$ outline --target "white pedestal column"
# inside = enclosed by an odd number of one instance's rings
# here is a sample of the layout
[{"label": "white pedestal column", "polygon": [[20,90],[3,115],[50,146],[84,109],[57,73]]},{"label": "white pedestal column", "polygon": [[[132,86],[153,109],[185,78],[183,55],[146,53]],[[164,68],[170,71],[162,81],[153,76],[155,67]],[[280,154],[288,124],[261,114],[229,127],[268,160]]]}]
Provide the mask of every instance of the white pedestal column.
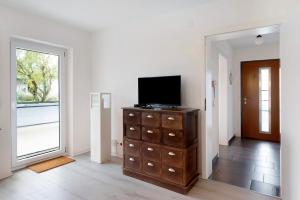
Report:
[{"label": "white pedestal column", "polygon": [[98,163],[105,163],[111,159],[111,94],[107,93],[90,93],[90,121],[91,155],[91,160]]}]

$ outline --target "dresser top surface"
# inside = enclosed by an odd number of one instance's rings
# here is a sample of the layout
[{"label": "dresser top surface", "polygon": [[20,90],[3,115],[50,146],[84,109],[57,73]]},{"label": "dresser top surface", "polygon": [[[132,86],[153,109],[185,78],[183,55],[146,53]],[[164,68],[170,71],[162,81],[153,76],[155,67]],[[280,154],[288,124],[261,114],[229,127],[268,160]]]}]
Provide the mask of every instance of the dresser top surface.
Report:
[{"label": "dresser top surface", "polygon": [[121,109],[126,110],[134,110],[138,111],[153,112],[166,112],[171,113],[169,112],[179,113],[196,112],[197,112],[201,109],[189,108],[179,107],[166,109],[162,108],[156,108],[148,109],[144,108],[130,107],[124,107]]}]

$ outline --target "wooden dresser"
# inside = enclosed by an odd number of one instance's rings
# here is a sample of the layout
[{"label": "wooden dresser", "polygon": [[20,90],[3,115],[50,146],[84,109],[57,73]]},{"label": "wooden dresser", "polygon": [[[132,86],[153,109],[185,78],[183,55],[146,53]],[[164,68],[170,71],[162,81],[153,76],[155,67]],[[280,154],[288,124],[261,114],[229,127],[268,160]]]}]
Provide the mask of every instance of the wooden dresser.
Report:
[{"label": "wooden dresser", "polygon": [[123,108],[123,127],[124,149],[123,174],[140,179],[169,189],[181,193],[187,193],[198,179],[198,109],[194,109],[178,108],[170,110],[158,110],[134,108]]}]

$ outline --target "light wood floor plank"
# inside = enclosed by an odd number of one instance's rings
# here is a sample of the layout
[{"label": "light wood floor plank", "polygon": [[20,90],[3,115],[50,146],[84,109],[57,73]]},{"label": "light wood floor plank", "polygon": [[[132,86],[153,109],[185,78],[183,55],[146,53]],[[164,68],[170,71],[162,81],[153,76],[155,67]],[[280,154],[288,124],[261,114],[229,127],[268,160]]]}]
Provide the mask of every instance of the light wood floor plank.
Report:
[{"label": "light wood floor plank", "polygon": [[183,195],[123,175],[120,163],[116,162],[100,165],[89,161],[89,155],[85,154],[75,158],[76,162],[39,174],[26,169],[18,171],[11,177],[4,180],[0,181],[0,199],[3,200],[100,200],[160,200],[158,199],[167,200],[276,200],[277,198],[270,197],[261,195],[248,190],[218,182],[203,180],[199,180],[195,187],[190,191],[188,195]]}]

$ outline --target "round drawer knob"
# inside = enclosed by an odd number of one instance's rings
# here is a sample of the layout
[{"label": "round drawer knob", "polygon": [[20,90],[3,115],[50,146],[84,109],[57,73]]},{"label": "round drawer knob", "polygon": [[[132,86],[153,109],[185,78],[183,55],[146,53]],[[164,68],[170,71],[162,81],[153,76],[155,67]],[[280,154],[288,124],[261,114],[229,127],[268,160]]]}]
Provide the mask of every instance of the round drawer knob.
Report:
[{"label": "round drawer knob", "polygon": [[177,155],[173,152],[169,152],[168,155],[170,156],[174,156]]},{"label": "round drawer knob", "polygon": [[169,168],[168,171],[172,173],[175,173],[176,172],[175,169],[171,168]]},{"label": "round drawer knob", "polygon": [[134,117],[135,116],[134,113],[129,113],[128,116],[130,117]]},{"label": "round drawer knob", "polygon": [[128,144],[130,145],[128,146],[133,148],[135,145],[133,144]]},{"label": "round drawer knob", "polygon": [[149,162],[146,164],[151,167],[155,166],[154,165],[153,163]]},{"label": "round drawer knob", "polygon": [[154,151],[154,149],[150,147],[148,147],[147,150],[150,151]]},{"label": "round drawer knob", "polygon": [[152,119],[154,117],[152,115],[148,115],[146,116],[148,119]]},{"label": "round drawer knob", "polygon": [[134,127],[130,127],[129,130],[131,131],[135,131],[135,128]]},{"label": "round drawer knob", "polygon": [[172,133],[167,134],[171,137],[174,137],[177,136],[173,133]]},{"label": "round drawer knob", "polygon": [[173,117],[168,117],[167,119],[171,121],[174,121],[176,119]]},{"label": "round drawer knob", "polygon": [[147,133],[151,134],[155,133],[151,130],[147,130]]},{"label": "round drawer knob", "polygon": [[130,156],[129,161],[134,162],[135,160],[135,159],[131,157]]}]

